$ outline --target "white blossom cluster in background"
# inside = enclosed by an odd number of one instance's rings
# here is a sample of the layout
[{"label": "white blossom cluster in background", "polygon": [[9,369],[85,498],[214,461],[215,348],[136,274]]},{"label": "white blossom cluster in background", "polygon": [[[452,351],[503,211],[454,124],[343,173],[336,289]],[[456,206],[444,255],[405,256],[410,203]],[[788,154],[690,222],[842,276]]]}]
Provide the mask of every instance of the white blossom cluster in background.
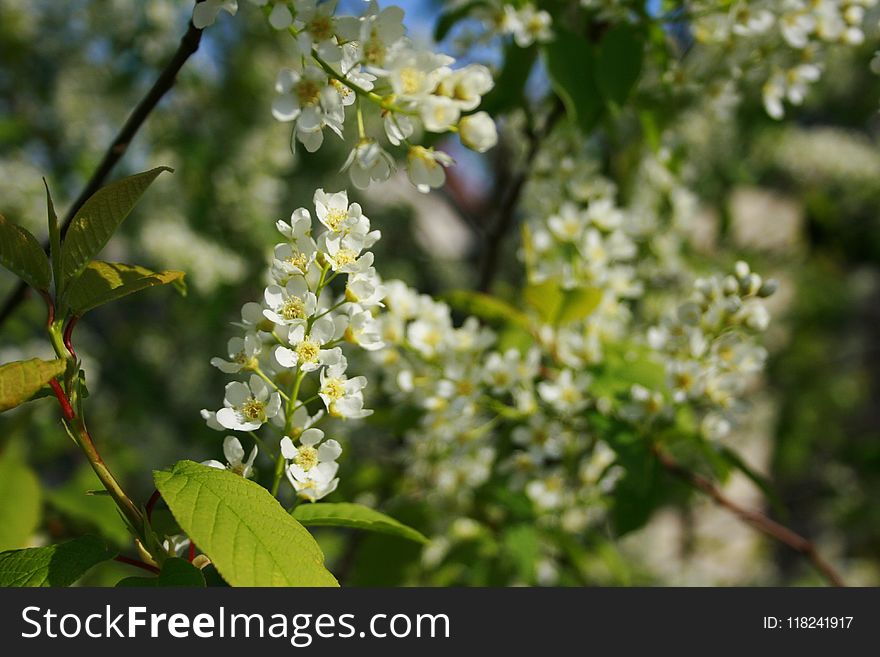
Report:
[{"label": "white blossom cluster in background", "polygon": [[827,47],[837,45],[857,46],[864,43],[867,11],[877,4],[876,0],[754,0],[734,2],[719,9],[719,3],[700,0],[687,3],[687,14],[693,17],[692,31],[697,42],[719,47],[734,79],[753,73],[763,78],[762,94],[765,109],[772,118],[781,119],[785,113],[785,102],[798,106],[804,102],[810,86],[822,76]]},{"label": "white blossom cluster in background", "polygon": [[539,8],[532,2],[506,2],[502,0],[487,0],[483,2],[472,2],[461,0],[457,2],[450,2],[445,5],[447,15],[453,15],[457,12],[463,12],[469,20],[464,21],[456,28],[455,37],[452,41],[455,48],[462,52],[466,52],[478,46],[487,47],[497,47],[499,41],[509,41],[521,48],[551,42],[555,37],[552,15],[547,11]]},{"label": "white blossom cluster in background", "polygon": [[[403,10],[395,5],[380,9],[376,2],[369,2],[361,15],[336,15],[336,1],[297,0],[291,1],[250,0],[265,10],[270,26],[291,36],[293,53],[289,67],[279,72],[272,112],[276,120],[293,123],[294,137],[311,153],[322,146],[325,128],[342,138],[345,122],[354,114],[358,137],[344,165],[355,187],[364,189],[372,182],[388,180],[395,166],[395,159],[382,143],[406,149],[407,172],[412,183],[424,191],[444,185],[446,169],[453,161],[445,152],[418,144],[420,134],[457,132],[463,145],[480,153],[493,147],[498,139],[494,121],[485,111],[474,112],[494,85],[490,71],[480,63],[454,69],[455,58],[418,47],[406,35]],[[226,0],[207,0],[194,7],[193,24],[201,29],[213,23],[221,9],[235,14],[237,3]]]},{"label": "white blossom cluster in background", "polygon": [[524,48],[536,43],[544,43],[552,40],[554,35],[552,29],[552,18],[547,11],[536,8],[534,4],[529,2],[515,4],[509,3],[495,3],[491,8],[492,13],[488,23],[499,33],[503,35],[512,35],[515,42],[518,46]]},{"label": "white blossom cluster in background", "polygon": [[[341,446],[315,425],[327,418],[360,419],[373,412],[364,408],[363,391],[368,381],[362,376],[348,376],[348,360],[342,348],[345,344],[372,352],[384,346],[374,315],[386,293],[373,265],[373,254],[368,249],[381,237],[356,203],[349,204],[346,192],[327,193],[319,189],[314,196],[315,214],[324,231],[316,235],[312,233],[313,223],[310,211],[302,207],[292,214],[290,222],[279,221],[276,226],[285,239],[275,246],[271,271],[272,283],[265,288],[262,301],[245,303],[241,312],[240,335],[228,341],[228,359],[214,357],[212,364],[225,373],[239,377],[227,385],[221,410],[201,412],[209,427],[217,430],[248,433],[258,445],[275,455],[299,497],[314,501],[335,490]],[[223,444],[228,466],[215,461],[210,464],[231,469],[246,477],[251,473],[256,450],[245,461],[240,439],[228,436]],[[271,437],[260,437],[255,433],[265,428]],[[309,406],[321,405],[321,409],[311,414]]]},{"label": "white blossom cluster in background", "polygon": [[[743,400],[750,378],[763,367],[765,352],[755,339],[770,320],[762,301],[774,288],[740,262],[732,276],[695,278],[678,256],[697,201],[659,155],[647,155],[638,171],[642,184],[621,207],[616,187],[601,175],[579,141],[564,131],[549,141],[536,162],[524,203],[529,218],[522,251],[530,284],[547,296],[561,292],[591,300],[586,309],[561,322],[548,322],[538,307],[526,309],[533,328],[527,340],[516,344],[472,318],[456,326],[449,306],[396,281],[386,282],[385,312],[377,317],[385,347],[372,353],[385,389],[395,404],[416,406],[421,413],[417,426],[408,433],[405,460],[411,489],[442,511],[443,523],[424,559],[436,564],[457,540],[466,540],[487,510],[479,507],[477,490],[492,480],[527,498],[541,526],[578,536],[605,517],[611,493],[625,472],[603,432],[589,420],[594,413],[642,433],[651,422],[674,422],[672,408],[688,406],[698,420],[698,431],[713,441],[725,435],[745,408]],[[541,583],[552,583],[557,568],[552,544],[542,554]],[[619,385],[638,367],[654,375],[642,383]],[[632,351],[641,362],[629,362]],[[659,293],[671,284],[673,293]]]},{"label": "white blossom cluster in background", "polygon": [[[762,300],[775,293],[777,284],[773,279],[765,281],[750,269],[747,263],[739,261],[731,275],[699,278],[694,282],[692,298],[682,304],[659,325],[648,330],[648,341],[651,347],[664,356],[668,390],[672,392],[672,401],[679,404],[689,402],[697,409],[701,417],[701,432],[711,440],[719,440],[729,434],[737,412],[742,412],[742,400],[751,376],[762,370],[766,359],[766,350],[754,341],[753,336],[766,330],[770,317]],[[633,401],[643,401],[640,421],[655,411],[654,403],[642,390],[633,389]]]}]

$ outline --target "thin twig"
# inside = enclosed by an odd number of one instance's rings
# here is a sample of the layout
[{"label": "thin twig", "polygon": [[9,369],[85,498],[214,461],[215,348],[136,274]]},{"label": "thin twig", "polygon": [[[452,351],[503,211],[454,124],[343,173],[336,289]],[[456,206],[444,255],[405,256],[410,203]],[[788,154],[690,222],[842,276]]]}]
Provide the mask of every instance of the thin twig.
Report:
[{"label": "thin twig", "polygon": [[122,555],[117,555],[114,559],[115,561],[143,569],[154,574],[160,574],[160,569],[152,565],[142,561]]},{"label": "thin twig", "polygon": [[[106,179],[126,151],[140,128],[164,96],[173,86],[177,75],[187,60],[198,50],[202,31],[194,27],[191,20],[187,31],[182,38],[175,54],[160,74],[151,88],[134,109],[106,151],[101,161],[85,186],[66,214],[61,227],[61,235],[64,236],[73,218],[86,202],[104,183]],[[0,310],[0,326],[28,296],[28,286],[21,281]],[[43,246],[48,251],[48,242]]]},{"label": "thin twig", "polygon": [[655,445],[651,449],[661,465],[670,473],[711,498],[715,503],[731,512],[747,524],[804,555],[831,585],[841,587],[847,586],[834,567],[821,556],[812,542],[785,526],[773,520],[759,511],[744,508],[723,494],[714,483],[707,478],[687,469],[659,447]]},{"label": "thin twig", "polygon": [[498,207],[497,218],[486,234],[479,273],[478,290],[482,292],[489,292],[495,277],[499,255],[506,235],[514,220],[518,204],[532,165],[540,149],[541,144],[564,113],[564,107],[558,98],[540,131],[533,130],[527,135],[529,143],[525,158],[520,172],[515,175],[506,190]]}]

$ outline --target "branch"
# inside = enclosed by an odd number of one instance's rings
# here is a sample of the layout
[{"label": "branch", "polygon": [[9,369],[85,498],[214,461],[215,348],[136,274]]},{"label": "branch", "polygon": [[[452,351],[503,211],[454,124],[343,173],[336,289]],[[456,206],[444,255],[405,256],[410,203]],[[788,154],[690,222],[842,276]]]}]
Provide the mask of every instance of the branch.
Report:
[{"label": "branch", "polygon": [[[64,236],[72,220],[85,203],[102,185],[115,166],[124,154],[140,128],[164,96],[173,87],[177,75],[185,63],[199,48],[202,31],[194,27],[190,20],[187,31],[182,38],[176,52],[147,93],[134,109],[105,153],[93,174],[66,214],[61,229],[61,235]],[[20,282],[0,311],[0,325],[2,325],[27,296],[28,288],[24,282]],[[48,250],[47,242],[43,247]]]},{"label": "branch", "polygon": [[143,569],[154,574],[158,574],[161,572],[159,568],[139,560],[122,555],[117,555],[114,559],[115,561]]},{"label": "branch", "polygon": [[564,108],[561,102],[557,99],[541,130],[528,132],[529,145],[521,171],[513,178],[501,201],[494,224],[488,231],[486,235],[477,288],[479,292],[489,292],[495,277],[498,259],[506,234],[513,223],[518,204],[532,165],[540,149],[541,144],[564,113]]},{"label": "branch", "polygon": [[752,527],[804,555],[831,585],[840,587],[847,586],[837,571],[820,555],[812,542],[785,526],[773,520],[759,511],[744,508],[723,494],[713,482],[703,476],[688,470],[655,444],[651,450],[662,466],[670,473],[711,498],[715,503],[731,512],[741,520]]}]

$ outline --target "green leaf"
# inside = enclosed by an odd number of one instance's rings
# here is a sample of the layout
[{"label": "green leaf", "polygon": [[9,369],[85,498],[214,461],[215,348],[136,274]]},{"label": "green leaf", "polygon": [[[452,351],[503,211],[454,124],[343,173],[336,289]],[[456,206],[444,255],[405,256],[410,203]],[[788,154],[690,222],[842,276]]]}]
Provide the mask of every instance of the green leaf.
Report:
[{"label": "green leaf", "polygon": [[63,486],[47,491],[47,502],[64,516],[75,521],[78,525],[96,530],[112,544],[122,548],[130,544],[132,537],[120,515],[114,502],[103,490],[96,494],[88,492],[101,486],[100,481],[89,465],[82,465]]},{"label": "green leaf", "polygon": [[184,272],[171,270],[159,272],[154,272],[140,266],[99,261],[90,262],[79,278],[70,285],[67,294],[67,301],[71,310],[77,317],[97,307],[147,288],[172,283],[185,293]]},{"label": "green leaf", "polygon": [[122,222],[128,215],[143,193],[160,173],[173,170],[163,166],[119,180],[104,187],[91,196],[73,218],[63,244],[61,281],[64,288],[84,270],[87,265],[104,247]]},{"label": "green leaf", "polygon": [[505,112],[511,109],[522,106],[524,99],[525,86],[537,56],[537,49],[534,45],[527,48],[521,48],[511,41],[505,48],[504,64],[496,77],[493,89],[484,97],[480,108],[494,116]]},{"label": "green leaf", "polygon": [[540,543],[538,533],[532,525],[520,524],[509,528],[504,531],[502,538],[502,544],[505,556],[511,564],[516,575],[526,583],[530,583],[535,577],[535,566],[540,556]]},{"label": "green leaf", "polygon": [[0,366],[0,412],[11,409],[32,398],[47,383],[64,372],[66,365],[64,361],[59,359],[47,361],[36,358],[25,361],[17,361]]},{"label": "green leaf", "polygon": [[0,553],[0,587],[63,587],[70,586],[78,580],[91,568],[99,563],[112,559],[116,553],[108,549],[98,538],[86,536],[66,542],[46,547],[9,551]]},{"label": "green leaf", "polygon": [[169,471],[153,472],[156,486],[181,527],[210,559],[224,579],[232,586],[337,586],[336,578],[323,566],[323,555],[318,545],[305,528],[283,509],[268,491],[257,484],[231,472],[213,468],[189,461],[180,461]]},{"label": "green leaf", "polygon": [[564,325],[585,319],[597,308],[602,299],[603,294],[601,290],[597,288],[587,287],[580,287],[564,291],[564,296],[562,304],[555,321],[556,325]]},{"label": "green leaf", "polygon": [[563,299],[562,289],[558,280],[549,279],[538,283],[528,284],[523,291],[524,300],[537,312],[543,323],[553,324],[562,305]]},{"label": "green leaf", "polygon": [[582,287],[567,289],[562,288],[561,281],[554,279],[550,279],[537,283],[530,284],[524,289],[523,294],[525,301],[536,310],[539,316],[544,323],[555,326],[567,324],[585,319],[594,311],[601,301],[603,293],[598,288]]},{"label": "green leaf", "polygon": [[595,377],[593,384],[596,394],[611,395],[628,392],[633,384],[639,384],[650,390],[661,391],[666,390],[666,377],[664,364],[658,360],[656,353],[646,345],[627,343],[618,343],[607,347],[604,360]]},{"label": "green leaf", "polygon": [[585,38],[561,29],[557,32],[555,40],[544,45],[546,63],[552,86],[563,102],[569,119],[575,122],[586,135],[593,129],[601,116],[604,109],[603,100],[594,76],[594,56],[592,44]]},{"label": "green leaf", "polygon": [[475,316],[489,322],[509,323],[528,330],[531,328],[531,323],[527,315],[507,302],[488,294],[467,290],[455,290],[442,294],[441,298],[455,309],[467,314]]},{"label": "green leaf", "polygon": [[38,478],[24,461],[16,443],[10,443],[0,456],[0,551],[24,547],[39,525],[41,512],[41,490]]},{"label": "green leaf", "polygon": [[457,23],[465,18],[470,14],[472,10],[478,7],[487,5],[486,0],[475,0],[467,2],[441,14],[435,27],[434,34],[434,40],[439,42],[443,40],[449,32]]},{"label": "green leaf", "polygon": [[48,291],[51,280],[51,270],[47,255],[38,241],[29,231],[9,221],[0,214],[0,264],[39,291]]},{"label": "green leaf", "polygon": [[145,588],[160,587],[206,587],[205,578],[200,570],[185,559],[175,557],[167,559],[162,566],[160,574],[155,577],[129,577],[118,582],[115,587],[141,587]]},{"label": "green leaf", "polygon": [[597,86],[606,100],[622,105],[627,99],[641,72],[644,46],[642,39],[634,27],[624,24],[619,24],[607,32],[602,38],[597,49],[594,68]]},{"label": "green leaf", "polygon": [[50,248],[51,264],[56,290],[60,288],[61,266],[61,255],[62,257],[60,230],[57,216],[47,181],[43,178],[44,186],[46,190],[47,206],[47,216],[48,230],[50,238]]},{"label": "green leaf", "polygon": [[305,526],[334,526],[361,529],[396,536],[420,543],[428,543],[427,538],[416,530],[382,513],[360,504],[348,503],[311,503],[298,505],[292,512],[293,517]]}]

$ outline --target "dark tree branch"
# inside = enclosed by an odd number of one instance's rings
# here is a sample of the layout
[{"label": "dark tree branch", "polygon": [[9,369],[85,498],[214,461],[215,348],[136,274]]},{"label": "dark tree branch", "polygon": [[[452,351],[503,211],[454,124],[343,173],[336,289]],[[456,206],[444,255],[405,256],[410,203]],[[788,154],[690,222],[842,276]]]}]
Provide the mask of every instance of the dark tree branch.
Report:
[{"label": "dark tree branch", "polygon": [[[115,166],[125,153],[138,131],[166,93],[173,87],[178,73],[187,61],[199,48],[202,32],[190,22],[187,31],[181,39],[177,51],[146,94],[134,109],[107,150],[93,174],[66,214],[61,227],[61,235],[64,236],[73,218],[86,202],[103,184]],[[7,320],[28,295],[28,286],[21,281],[0,310],[0,325]],[[48,244],[44,244],[44,248],[48,249]]]},{"label": "dark tree branch", "polygon": [[812,542],[785,526],[773,520],[759,511],[744,508],[723,494],[714,483],[707,478],[687,469],[655,444],[651,450],[665,470],[694,488],[704,493],[720,506],[726,509],[750,526],[804,555],[831,585],[840,587],[847,586],[834,567],[821,556]]},{"label": "dark tree branch", "polygon": [[528,147],[521,171],[513,176],[502,197],[493,223],[486,232],[480,265],[477,289],[482,292],[489,292],[495,277],[500,253],[507,234],[514,222],[517,207],[532,166],[542,143],[565,112],[561,102],[557,99],[554,106],[540,130],[530,130],[527,135]]}]

